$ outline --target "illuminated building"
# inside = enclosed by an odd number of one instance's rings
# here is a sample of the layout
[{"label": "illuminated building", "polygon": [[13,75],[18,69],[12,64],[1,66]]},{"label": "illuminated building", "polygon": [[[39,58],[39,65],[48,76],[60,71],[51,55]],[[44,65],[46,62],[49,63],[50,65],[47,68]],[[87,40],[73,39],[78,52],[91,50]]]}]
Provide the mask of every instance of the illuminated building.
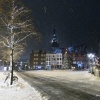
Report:
[{"label": "illuminated building", "polygon": [[50,54],[52,53],[47,53],[46,56],[46,69],[61,69],[62,65],[62,53]]},{"label": "illuminated building", "polygon": [[32,51],[32,54],[31,52],[29,62],[30,68],[31,69],[44,69],[45,67],[45,63],[46,51],[42,50],[38,50],[40,51]]},{"label": "illuminated building", "polygon": [[[74,66],[78,68],[80,67],[81,68],[87,67],[87,60],[86,49],[86,45],[77,45],[79,46],[69,47],[67,49],[67,55],[66,53],[65,51],[64,55],[66,54],[66,62],[65,60],[65,56],[64,56],[63,60],[65,61],[62,61],[67,63],[66,64],[65,68],[71,69],[72,66]],[[65,65],[64,63],[62,64]]]}]

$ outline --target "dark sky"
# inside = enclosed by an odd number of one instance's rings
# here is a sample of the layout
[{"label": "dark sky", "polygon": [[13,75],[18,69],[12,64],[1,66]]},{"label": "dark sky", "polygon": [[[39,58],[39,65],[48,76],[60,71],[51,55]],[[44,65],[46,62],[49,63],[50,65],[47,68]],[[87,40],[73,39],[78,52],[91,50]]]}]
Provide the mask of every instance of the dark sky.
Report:
[{"label": "dark sky", "polygon": [[90,48],[98,49],[98,45],[100,41],[100,0],[23,0],[23,1],[28,8],[32,10],[33,20],[34,18],[34,24],[36,28],[37,31],[41,33],[42,37],[41,42],[37,45],[38,44],[34,43],[34,39],[31,38],[29,42],[28,40],[28,49],[29,51],[33,49],[44,49],[48,50],[50,41],[52,38],[54,28],[56,29],[56,33],[58,38],[59,44],[60,42],[60,47],[67,47],[72,45],[76,45],[85,44]]}]

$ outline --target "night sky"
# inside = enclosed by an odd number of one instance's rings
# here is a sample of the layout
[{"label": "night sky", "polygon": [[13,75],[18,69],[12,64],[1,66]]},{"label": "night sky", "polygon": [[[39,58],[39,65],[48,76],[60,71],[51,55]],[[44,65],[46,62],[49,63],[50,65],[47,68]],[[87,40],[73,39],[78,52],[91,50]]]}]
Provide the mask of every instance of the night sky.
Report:
[{"label": "night sky", "polygon": [[32,10],[33,21],[35,26],[36,30],[42,35],[41,40],[42,41],[37,44],[34,40],[34,38],[29,39],[28,41],[27,54],[32,50],[36,50],[43,49],[48,50],[49,48],[49,44],[52,38],[54,29],[55,27],[56,31],[56,32],[60,46],[61,47],[68,47],[73,45],[74,46],[84,44],[86,44],[89,49],[98,49],[98,46],[100,38],[100,0],[22,0],[25,5],[30,9]]}]

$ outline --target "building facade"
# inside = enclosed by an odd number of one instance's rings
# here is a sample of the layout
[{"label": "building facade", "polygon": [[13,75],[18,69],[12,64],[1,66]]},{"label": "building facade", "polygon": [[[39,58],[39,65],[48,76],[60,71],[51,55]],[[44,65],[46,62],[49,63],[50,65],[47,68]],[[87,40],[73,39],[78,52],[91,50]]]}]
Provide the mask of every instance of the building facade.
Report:
[{"label": "building facade", "polygon": [[46,69],[61,69],[62,65],[62,53],[53,54],[49,53],[48,53],[46,55]]},{"label": "building facade", "polygon": [[35,52],[37,51],[32,51],[32,54],[31,52],[29,62],[30,68],[31,69],[45,69],[45,63],[46,55],[46,51],[42,50],[38,50],[40,51]]},{"label": "building facade", "polygon": [[63,54],[63,62],[64,68],[68,69],[72,69],[70,68],[75,67],[77,69],[82,69],[87,68],[87,59],[86,50],[86,46],[84,45],[77,45],[79,46],[71,47],[67,48]]}]

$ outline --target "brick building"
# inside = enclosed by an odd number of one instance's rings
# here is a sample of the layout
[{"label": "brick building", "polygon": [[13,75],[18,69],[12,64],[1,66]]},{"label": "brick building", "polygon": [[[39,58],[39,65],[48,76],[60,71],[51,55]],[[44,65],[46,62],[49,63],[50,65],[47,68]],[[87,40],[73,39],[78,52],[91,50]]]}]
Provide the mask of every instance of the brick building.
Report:
[{"label": "brick building", "polygon": [[40,51],[32,51],[32,53],[30,55],[29,61],[30,69],[45,69],[45,61],[46,55],[46,51],[42,50],[38,50]]}]

